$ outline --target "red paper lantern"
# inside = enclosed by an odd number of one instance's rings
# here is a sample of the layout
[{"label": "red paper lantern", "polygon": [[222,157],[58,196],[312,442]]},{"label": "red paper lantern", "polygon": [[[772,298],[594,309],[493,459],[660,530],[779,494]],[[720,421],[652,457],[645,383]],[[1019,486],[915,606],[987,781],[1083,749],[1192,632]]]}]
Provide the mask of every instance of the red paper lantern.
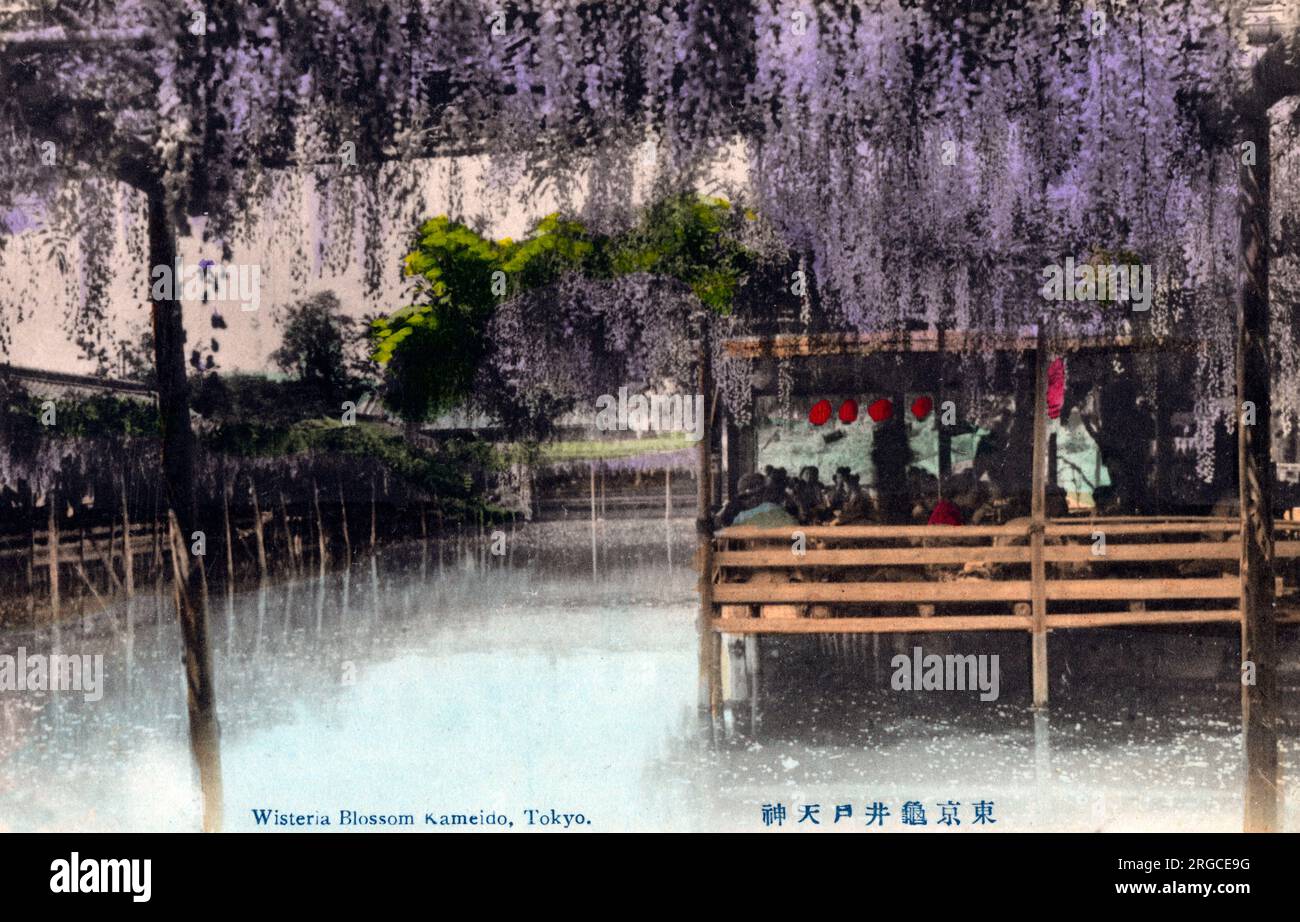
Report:
[{"label": "red paper lantern", "polygon": [[1066,381],[1065,364],[1062,358],[1058,357],[1052,361],[1047,371],[1047,387],[1046,398],[1047,414],[1050,419],[1059,419],[1064,403]]},{"label": "red paper lantern", "polygon": [[809,422],[815,426],[820,426],[829,421],[832,413],[832,406],[829,400],[823,399],[813,405],[809,413]]},{"label": "red paper lantern", "polygon": [[893,414],[893,407],[891,401],[885,398],[880,398],[869,405],[868,410],[868,414],[874,422],[879,423],[889,419]]},{"label": "red paper lantern", "polygon": [[916,399],[911,406],[911,411],[913,415],[918,421],[922,421],[929,416],[933,408],[933,400],[927,396],[921,396]]},{"label": "red paper lantern", "polygon": [[838,415],[841,422],[846,424],[850,424],[856,421],[858,417],[859,409],[857,401],[851,398],[844,400],[840,407]]}]

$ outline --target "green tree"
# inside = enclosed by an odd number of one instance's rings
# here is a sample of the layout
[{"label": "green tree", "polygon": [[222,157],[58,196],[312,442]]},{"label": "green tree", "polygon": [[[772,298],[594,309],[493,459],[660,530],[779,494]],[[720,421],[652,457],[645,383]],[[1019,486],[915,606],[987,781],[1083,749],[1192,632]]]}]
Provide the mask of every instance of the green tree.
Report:
[{"label": "green tree", "polygon": [[355,357],[349,354],[351,345],[355,340],[353,319],[343,314],[339,300],[333,292],[323,291],[302,299],[289,306],[280,321],[284,329],[281,346],[269,356],[277,367],[294,378],[300,397],[322,412],[333,414],[344,400],[355,398],[361,389]]},{"label": "green tree", "polygon": [[[372,321],[373,357],[385,370],[385,403],[408,422],[420,422],[466,402],[493,347],[485,332],[498,304],[510,296],[545,287],[571,271],[598,279],[643,272],[673,278],[687,284],[705,306],[717,314],[728,314],[743,280],[756,258],[728,232],[732,209],[728,201],[686,193],[663,198],[647,208],[635,226],[610,238],[592,233],[580,222],[552,214],[542,218],[524,240],[489,240],[468,226],[443,215],[422,223],[403,268],[416,282],[415,304]],[[500,388],[491,388],[501,406],[489,407],[500,419],[516,412],[508,403],[513,396]]]}]

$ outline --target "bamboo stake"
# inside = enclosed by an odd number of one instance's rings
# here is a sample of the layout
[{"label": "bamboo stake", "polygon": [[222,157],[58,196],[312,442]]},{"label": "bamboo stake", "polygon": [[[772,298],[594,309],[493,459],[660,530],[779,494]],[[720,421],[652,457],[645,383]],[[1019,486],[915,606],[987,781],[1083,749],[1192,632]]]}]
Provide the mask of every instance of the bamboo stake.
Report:
[{"label": "bamboo stake", "polygon": [[229,507],[231,488],[223,475],[222,492],[224,537],[226,565],[226,580],[228,592],[228,596],[233,593],[234,585],[233,541]]},{"label": "bamboo stake", "polygon": [[323,519],[319,499],[319,491],[316,479],[312,477],[313,499],[317,525],[319,554],[319,575],[324,576],[326,566],[327,550]]},{"label": "bamboo stake", "polygon": [[134,571],[134,551],[131,533],[131,522],[129,513],[128,494],[125,471],[119,474],[119,479],[122,527],[123,531],[123,560],[125,583],[125,590],[128,597],[133,597],[135,592]]},{"label": "bamboo stake", "polygon": [[283,491],[279,490],[278,494],[281,516],[281,521],[286,543],[286,551],[291,566],[297,572],[301,573],[301,563],[295,538],[290,526],[286,503]]},{"label": "bamboo stake", "polygon": [[249,478],[249,491],[253,508],[254,528],[259,568],[259,575],[262,580],[266,580],[268,576],[268,570],[263,523],[257,492],[256,483],[254,478],[250,473]]},{"label": "bamboo stake", "polygon": [[351,559],[351,544],[349,532],[345,497],[342,482],[338,485],[340,505],[341,525],[345,548],[345,559],[348,565],[350,565]]},{"label": "bamboo stake", "polygon": [[57,622],[60,615],[59,552],[59,537],[58,522],[56,510],[57,502],[57,492],[52,488],[46,496],[48,518],[47,535],[49,575],[50,585],[51,611],[53,620]]}]

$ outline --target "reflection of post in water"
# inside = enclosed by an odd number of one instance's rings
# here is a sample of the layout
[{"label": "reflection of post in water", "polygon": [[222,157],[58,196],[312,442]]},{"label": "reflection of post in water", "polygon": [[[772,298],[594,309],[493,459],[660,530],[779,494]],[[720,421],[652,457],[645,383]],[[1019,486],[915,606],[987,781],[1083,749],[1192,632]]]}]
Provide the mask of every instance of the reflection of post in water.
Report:
[{"label": "reflection of post in water", "polygon": [[372,618],[379,618],[380,593],[377,569],[377,561],[375,555],[371,555],[370,561],[371,602]]},{"label": "reflection of post in water", "polygon": [[267,585],[265,581],[259,581],[258,590],[256,633],[255,632],[254,653],[255,657],[260,654],[263,630],[264,626],[267,600]]},{"label": "reflection of post in water", "polygon": [[317,587],[315,611],[316,619],[316,632],[319,636],[322,628],[325,598],[327,590],[326,581],[326,576],[323,574],[317,578]]},{"label": "reflection of post in water", "polygon": [[[351,568],[343,570],[342,579],[343,587],[340,608],[340,620],[346,620],[350,611],[350,594]],[[321,631],[321,623],[318,617],[317,626],[317,634],[319,635]]]},{"label": "reflection of post in water", "polygon": [[126,601],[126,629],[124,642],[126,666],[126,682],[128,693],[133,689],[134,653],[135,640],[134,623],[136,602],[133,596]]},{"label": "reflection of post in water", "polygon": [[755,633],[742,636],[722,635],[722,647],[724,654],[722,661],[721,677],[723,704],[723,723],[728,733],[742,732],[757,733],[760,723],[759,691],[760,683],[760,657],[759,638]]},{"label": "reflection of post in water", "polygon": [[590,464],[590,510],[591,532],[591,550],[592,576],[594,581],[597,577],[597,537],[596,533],[597,519],[596,494],[596,475],[595,464],[593,460]]},{"label": "reflection of post in water", "polygon": [[[1050,710],[1046,708],[1036,708],[1032,710],[1034,727],[1034,772],[1036,792],[1035,802],[1040,805],[1049,803],[1049,794],[1053,785],[1050,737]],[[1043,817],[1044,821],[1051,817]]]},{"label": "reflection of post in water", "polygon": [[234,624],[234,599],[233,592],[228,591],[226,595],[226,618],[227,626],[226,653],[229,658],[233,648]]}]

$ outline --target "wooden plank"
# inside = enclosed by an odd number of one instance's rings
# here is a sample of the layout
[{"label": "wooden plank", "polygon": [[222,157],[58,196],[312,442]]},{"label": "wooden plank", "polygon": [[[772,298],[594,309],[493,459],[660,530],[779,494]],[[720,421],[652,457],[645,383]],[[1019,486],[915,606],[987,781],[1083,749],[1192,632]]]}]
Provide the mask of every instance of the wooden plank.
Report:
[{"label": "wooden plank", "polygon": [[1276,558],[1295,558],[1300,557],[1300,541],[1277,541],[1274,545],[1274,553]]},{"label": "wooden plank", "polygon": [[1089,579],[1049,580],[1047,584],[1047,598],[1053,601],[1111,600],[1118,601],[1149,599],[1236,598],[1241,594],[1238,576],[1227,576],[1222,578]]},{"label": "wooden plank", "polygon": [[[1030,550],[1024,546],[984,546],[978,547],[905,548],[854,548],[807,551],[803,556],[796,556],[788,549],[718,551],[715,560],[719,567],[753,568],[795,568],[821,566],[851,566],[866,567],[892,565],[947,565],[973,562],[1028,563]],[[1231,558],[1236,559],[1236,548],[1234,544],[1230,548]]]},{"label": "wooden plank", "polygon": [[[1026,580],[998,581],[974,579],[953,581],[856,582],[762,583],[724,583],[713,586],[713,602],[720,603],[899,602],[933,602],[1026,601],[1030,596],[1030,583]],[[1090,582],[1103,583],[1108,581],[1098,580]]]},{"label": "wooden plank", "polygon": [[1063,545],[1047,545],[1044,550],[1046,561],[1051,563],[1072,562],[1098,563],[1136,561],[1203,560],[1229,560],[1236,561],[1239,557],[1239,542],[1203,542],[1156,544],[1123,544],[1107,542],[1105,555],[1094,555],[1091,544]]},{"label": "wooden plank", "polygon": [[920,632],[1019,630],[1028,630],[1031,625],[1031,618],[1011,615],[988,615],[982,616],[807,618],[788,620],[741,619],[716,619],[713,626],[715,632],[733,634],[779,633],[786,634],[828,634],[841,633],[858,634]]},{"label": "wooden plank", "polygon": [[[761,335],[734,337],[724,341],[723,348],[727,354],[740,357],[814,357],[901,352],[937,353],[941,347],[947,352],[978,351],[1006,351],[1020,353],[1033,351],[1036,341],[1033,337],[1013,334],[987,334],[958,330],[943,331],[942,336],[936,329],[898,332],[820,333]],[[1094,350],[1113,351],[1192,349],[1197,345],[1196,341],[1181,338],[1119,335],[1069,337],[1056,344],[1062,353]]]},{"label": "wooden plank", "polygon": [[1049,522],[1046,527],[1047,537],[1089,536],[1098,531],[1105,533],[1108,538],[1117,535],[1179,534],[1237,532],[1241,524],[1218,520],[1177,522],[1158,521],[1150,522],[1111,522],[1105,518],[1072,524]]},{"label": "wooden plank", "polygon": [[1092,628],[1119,626],[1208,623],[1218,622],[1235,623],[1240,622],[1240,611],[1235,608],[1230,610],[1141,611],[1101,613],[1048,614],[1047,625],[1049,629]]},{"label": "wooden plank", "polygon": [[1028,523],[988,526],[917,525],[913,526],[868,525],[763,527],[753,526],[731,526],[717,531],[716,537],[725,539],[764,540],[791,542],[797,532],[806,538],[837,539],[887,539],[920,538],[942,540],[957,540],[980,537],[1028,537]]}]

